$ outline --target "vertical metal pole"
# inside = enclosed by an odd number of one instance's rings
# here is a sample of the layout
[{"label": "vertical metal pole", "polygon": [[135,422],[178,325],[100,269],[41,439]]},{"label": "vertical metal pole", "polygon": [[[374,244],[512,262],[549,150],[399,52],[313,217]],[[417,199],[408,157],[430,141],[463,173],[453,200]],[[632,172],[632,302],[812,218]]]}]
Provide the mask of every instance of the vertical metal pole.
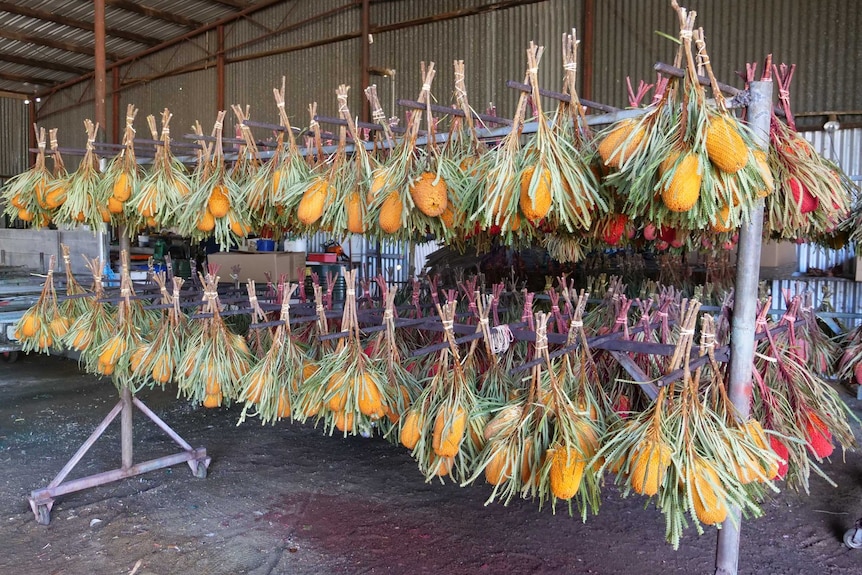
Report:
[{"label": "vertical metal pole", "polygon": [[[363,94],[365,90],[369,85],[370,78],[370,0],[362,0],[361,6],[360,25],[360,52],[361,90]],[[369,105],[366,98],[359,98],[362,103],[360,110],[360,119],[365,122],[369,121]]]},{"label": "vertical metal pole", "polygon": [[[121,125],[120,96],[120,67],[113,67],[112,72],[112,143],[121,143]],[[122,128],[126,127],[123,124]]]},{"label": "vertical metal pole", "polygon": [[131,390],[128,386],[124,386],[121,392],[122,409],[121,414],[121,457],[122,469],[129,469],[133,464],[133,402]]},{"label": "vertical metal pole", "polygon": [[[743,419],[748,419],[752,389],[752,367],[754,355],[756,312],[763,224],[763,200],[760,199],[749,224],[741,226],[739,239],[730,346],[729,383],[729,397]],[[718,534],[715,575],[736,575],[738,570],[741,521],[740,509],[734,506]],[[750,102],[748,110],[748,121],[754,132],[756,145],[763,150],[767,147],[772,107],[772,81],[759,81],[750,83]]]},{"label": "vertical metal pole", "polygon": [[[94,0],[94,70],[94,108],[95,121],[101,130],[97,136],[102,142],[104,137],[99,137],[99,134],[104,135],[107,128],[106,107],[106,53],[105,42],[106,38],[105,25],[105,0]],[[109,263],[109,252],[107,246],[109,242],[109,235],[106,230],[106,224],[101,224],[97,236],[99,244],[100,257],[104,256],[104,261]],[[98,168],[103,169],[103,164]]]},{"label": "vertical metal pole", "polygon": [[592,86],[594,38],[595,4],[594,0],[584,0],[583,5],[583,21],[581,57],[577,59],[584,64],[580,66],[582,75],[579,92],[582,97],[588,99],[592,97]]},{"label": "vertical metal pole", "polygon": [[[29,138],[29,148],[33,149],[37,148],[36,133],[35,127],[38,121],[37,104],[35,98],[31,98],[28,108],[29,116],[29,124],[28,128]],[[35,161],[36,156],[35,152],[28,155],[30,160],[28,165],[32,165]]]},{"label": "vertical metal pole", "polygon": [[216,66],[217,79],[216,92],[216,111],[225,110],[225,47],[224,43],[225,39],[223,24],[217,27],[217,43]]}]

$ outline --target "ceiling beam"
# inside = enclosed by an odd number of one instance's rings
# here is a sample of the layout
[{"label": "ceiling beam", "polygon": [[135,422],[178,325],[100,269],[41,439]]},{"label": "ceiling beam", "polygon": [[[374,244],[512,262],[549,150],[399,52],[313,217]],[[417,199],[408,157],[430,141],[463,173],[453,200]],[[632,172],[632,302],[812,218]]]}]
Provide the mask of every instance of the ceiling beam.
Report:
[{"label": "ceiling beam", "polygon": [[106,5],[143,15],[149,17],[162,20],[193,29],[201,28],[204,23],[163,10],[150,7],[128,0],[105,0]]},{"label": "ceiling beam", "polygon": [[18,74],[7,72],[0,72],[0,80],[3,80],[22,83],[27,83],[35,85],[43,85],[47,86],[55,84],[58,81],[29,76],[22,74]]},{"label": "ceiling beam", "polygon": [[[0,11],[8,13],[51,22],[92,32],[94,31],[94,23],[71,18],[47,11],[20,6],[12,2],[0,1]],[[139,34],[129,31],[112,28],[107,28],[106,33],[110,36],[123,39],[128,40],[148,46],[152,46],[158,44],[161,40],[156,38]]]},{"label": "ceiling beam", "polygon": [[[0,38],[4,38],[27,43],[44,46],[56,49],[87,55],[93,57],[95,52],[93,47],[83,46],[76,43],[50,39],[46,37],[28,34],[21,32],[10,30],[6,28],[0,27]],[[112,60],[116,60],[121,57],[115,53],[108,53],[107,57]]]},{"label": "ceiling beam", "polygon": [[67,73],[80,75],[88,72],[90,70],[83,68],[50,61],[33,59],[32,58],[0,53],[0,61],[2,61],[37,68],[52,70]]},{"label": "ceiling beam", "polygon": [[242,9],[246,8],[251,4],[246,0],[212,0],[215,2],[227,6],[238,9]]}]

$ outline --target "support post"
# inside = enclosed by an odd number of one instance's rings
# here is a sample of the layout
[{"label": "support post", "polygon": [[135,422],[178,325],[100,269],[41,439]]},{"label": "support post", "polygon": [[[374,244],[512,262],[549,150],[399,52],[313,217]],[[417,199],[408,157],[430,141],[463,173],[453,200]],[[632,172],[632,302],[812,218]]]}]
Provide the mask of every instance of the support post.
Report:
[{"label": "support post", "polygon": [[216,111],[225,110],[225,44],[224,25],[217,26],[217,42],[216,65],[217,80],[216,91]]},{"label": "support post", "polygon": [[[370,0],[362,0],[361,4],[360,27],[360,47],[361,93],[364,93],[370,82]],[[369,122],[369,104],[366,98],[361,98],[360,120],[364,122]]]},{"label": "support post", "polygon": [[[741,227],[738,251],[730,342],[729,395],[741,418],[748,419],[752,389],[752,369],[754,354],[756,322],[756,312],[764,211],[764,201],[760,199],[749,223]],[[729,517],[719,530],[716,557],[716,575],[737,575],[741,524],[741,511],[735,506],[729,510]],[[772,81],[757,81],[750,84],[750,103],[748,109],[748,119],[755,136],[755,142],[758,147],[764,149],[768,146],[769,130],[772,108]]]},{"label": "support post", "polygon": [[583,5],[583,19],[581,56],[578,61],[583,63],[580,67],[582,76],[580,86],[579,94],[585,98],[592,98],[593,74],[594,33],[595,11],[595,4],[594,0],[584,0]]},{"label": "support post", "polygon": [[121,412],[121,468],[125,470],[129,469],[133,464],[133,403],[131,390],[128,386],[124,386],[121,392],[122,411]]},{"label": "support post", "polygon": [[121,85],[120,78],[120,68],[115,66],[112,70],[112,142],[117,144],[121,143],[121,130],[125,128],[124,123],[121,128],[120,100],[120,89]]},{"label": "support post", "polygon": [[[29,136],[28,143],[29,141],[29,149],[34,149],[37,147],[35,127],[38,121],[37,103],[34,96],[31,100],[28,106],[29,120],[28,132]],[[31,152],[29,156],[29,161],[28,165],[32,165],[35,161],[36,156],[35,152]]]},{"label": "support post", "polygon": [[105,42],[106,38],[105,25],[105,0],[94,0],[94,57],[95,63],[94,70],[95,120],[100,126],[103,133],[106,129],[106,53]]}]

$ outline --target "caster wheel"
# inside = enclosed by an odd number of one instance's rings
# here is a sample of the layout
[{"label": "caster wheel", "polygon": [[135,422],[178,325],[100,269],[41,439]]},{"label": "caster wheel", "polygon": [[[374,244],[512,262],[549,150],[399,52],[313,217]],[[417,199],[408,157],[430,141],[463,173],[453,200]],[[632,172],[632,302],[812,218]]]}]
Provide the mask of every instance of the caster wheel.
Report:
[{"label": "caster wheel", "polygon": [[50,522],[50,508],[46,505],[37,505],[36,510],[36,519],[37,523],[44,525],[48,525]]},{"label": "caster wheel", "polygon": [[862,548],[862,533],[859,529],[853,528],[845,532],[843,540],[845,545],[849,548],[854,549],[858,549]]}]

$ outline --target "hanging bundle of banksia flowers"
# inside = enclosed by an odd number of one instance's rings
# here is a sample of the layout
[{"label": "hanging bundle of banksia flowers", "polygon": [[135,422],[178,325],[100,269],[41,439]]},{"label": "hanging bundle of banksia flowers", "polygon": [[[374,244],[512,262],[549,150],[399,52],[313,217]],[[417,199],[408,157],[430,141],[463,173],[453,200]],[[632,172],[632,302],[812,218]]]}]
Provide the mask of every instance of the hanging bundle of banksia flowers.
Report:
[{"label": "hanging bundle of banksia flowers", "polygon": [[174,227],[178,222],[177,218],[188,210],[178,208],[185,205],[191,189],[191,184],[183,164],[173,156],[170,145],[171,140],[169,124],[172,116],[168,109],[164,109],[161,116],[162,128],[160,137],[157,130],[155,117],[151,115],[146,118],[153,140],[161,140],[157,146],[151,171],[141,181],[137,188],[132,190],[132,197],[128,200],[126,214],[130,228],[139,229],[161,227],[165,228]]},{"label": "hanging bundle of banksia flowers", "polygon": [[101,178],[99,172],[99,159],[94,150],[94,146],[99,126],[86,119],[84,122],[87,139],[85,155],[75,172],[70,176],[66,199],[54,217],[55,223],[71,226],[86,224],[94,231],[98,230],[103,223],[110,221],[110,214],[107,207],[107,198],[104,191],[100,186]]},{"label": "hanging bundle of banksia flowers", "polygon": [[477,393],[483,403],[487,403],[494,407],[501,405],[510,399],[518,386],[514,378],[510,373],[513,355],[509,350],[512,336],[508,326],[490,326],[490,313],[499,302],[499,294],[503,289],[497,289],[494,294],[480,294],[476,291],[476,302],[479,319],[479,328],[482,333],[483,350],[486,358],[486,366],[477,372]]},{"label": "hanging bundle of banksia flowers", "polygon": [[176,277],[172,277],[172,291],[168,292],[165,273],[161,272],[154,274],[153,279],[159,287],[162,305],[166,306],[158,326],[150,338],[134,351],[130,359],[130,367],[138,389],[144,384],[155,385],[162,387],[174,378],[180,355],[185,348],[185,342],[188,332],[188,320],[180,307],[180,292],[184,279]]},{"label": "hanging bundle of banksia flowers", "polygon": [[725,102],[716,82],[712,81],[716,107],[709,106],[699,80],[692,50],[692,38],[698,44],[698,56],[712,79],[712,75],[702,30],[694,30],[695,12],[687,12],[674,1],[673,5],[679,15],[681,48],[675,63],[686,62],[686,76],[681,80],[673,81],[653,108],[639,118],[623,120],[606,131],[598,149],[605,165],[618,170],[607,177],[608,184],[616,187],[623,214],[646,221],[661,229],[669,228],[679,232],[710,228],[717,232],[729,232],[748,218],[764,185],[764,176],[753,154],[754,147],[749,129],[727,112]]},{"label": "hanging bundle of banksia flowers", "polygon": [[68,322],[59,312],[53,277],[55,264],[55,256],[51,255],[48,271],[40,295],[35,304],[28,309],[17,322],[15,328],[15,337],[21,344],[22,350],[26,352],[35,351],[43,353],[49,353],[51,347],[55,345],[55,337],[58,344],[62,344],[62,338],[68,330]]},{"label": "hanging bundle of banksia flowers", "polygon": [[699,534],[703,533],[703,525],[719,525],[727,520],[736,520],[727,513],[731,507],[738,506],[747,515],[759,516],[762,512],[758,506],[767,488],[778,491],[770,482],[777,475],[779,458],[770,448],[760,424],[756,419],[742,420],[728,398],[725,386],[725,370],[714,360],[715,334],[713,318],[704,316],[701,334],[700,356],[709,355],[709,363],[692,374],[689,366],[693,336],[688,334],[694,326],[693,318],[700,304],[695,303],[685,308],[684,327],[680,333],[684,346],[678,345],[671,365],[678,365],[682,357],[683,381],[671,391],[679,391],[673,397],[665,422],[670,435],[674,439],[673,464],[668,471],[668,478],[658,495],[656,504],[665,514],[667,539],[677,547],[688,517],[693,521]]},{"label": "hanging bundle of banksia flowers", "polygon": [[446,239],[458,243],[462,242],[466,216],[463,208],[471,197],[475,196],[473,189],[481,184],[482,179],[477,167],[478,160],[488,149],[479,139],[476,130],[474,116],[475,112],[469,103],[465,79],[465,68],[463,60],[454,60],[455,98],[457,106],[464,114],[463,119],[457,116],[453,117],[450,133],[438,163],[442,178],[447,183],[449,202],[439,217],[447,231]]},{"label": "hanging bundle of banksia flowers", "polygon": [[17,218],[25,222],[29,222],[36,226],[41,226],[50,221],[53,210],[58,207],[64,198],[56,197],[57,191],[52,192],[54,188],[52,173],[47,169],[45,160],[46,140],[45,128],[34,127],[38,149],[35,162],[32,168],[8,180],[4,186],[0,195],[5,207],[5,214],[13,219]]},{"label": "hanging bundle of banksia flowers", "polygon": [[93,281],[93,286],[91,295],[82,299],[86,307],[80,311],[79,315],[67,332],[63,342],[70,349],[80,352],[80,362],[88,373],[96,373],[98,354],[94,351],[100,348],[112,333],[114,328],[114,306],[104,300],[105,294],[102,282],[103,261],[97,258],[86,259],[86,264],[92,275]]},{"label": "hanging bundle of banksia flowers", "polygon": [[387,286],[383,294],[384,310],[382,321],[385,328],[378,336],[372,346],[374,367],[381,376],[381,382],[389,399],[389,403],[384,408],[386,419],[382,419],[378,422],[385,436],[390,442],[398,443],[403,415],[411,406],[423,390],[414,377],[402,364],[403,351],[396,336],[395,319],[395,301],[397,286]]},{"label": "hanging bundle of banksia flowers", "polygon": [[184,200],[184,208],[178,216],[178,226],[181,234],[198,240],[202,240],[212,236],[223,251],[227,251],[231,247],[239,244],[248,232],[248,222],[247,208],[242,200],[240,185],[228,174],[224,157],[222,139],[225,111],[219,111],[212,131],[215,141],[211,159],[206,152],[195,172],[195,178],[192,192]]},{"label": "hanging bundle of banksia flowers", "polygon": [[423,148],[417,147],[416,142],[423,115],[417,112],[412,114],[405,136],[385,163],[374,171],[370,191],[370,205],[367,228],[373,232],[391,237],[410,239],[430,233],[438,237],[447,237],[447,231],[440,217],[445,211],[449,202],[448,186],[439,169],[440,154],[434,142],[435,136],[434,124],[430,109],[431,99],[431,84],[436,73],[435,65],[432,61],[426,69],[423,64],[423,84],[417,101],[425,105],[428,128],[428,144]]},{"label": "hanging bundle of banksia flowers", "polygon": [[[564,74],[563,93],[569,95],[570,102],[560,102],[552,126],[556,148],[575,159],[574,169],[589,181],[598,200],[590,206],[585,215],[590,221],[578,228],[593,229],[594,233],[585,236],[579,229],[573,232],[557,225],[553,233],[543,236],[543,244],[553,259],[560,262],[575,262],[582,259],[585,251],[597,240],[612,245],[617,244],[623,233],[615,241],[607,242],[606,238],[615,236],[613,230],[607,230],[615,220],[604,215],[612,206],[611,199],[598,178],[600,171],[595,164],[597,158],[593,137],[577,92],[577,45],[576,32],[573,28],[571,34],[562,34],[562,50]],[[567,194],[572,195],[572,184],[566,180],[563,185]],[[575,204],[573,211],[578,215],[584,213],[584,209]]]},{"label": "hanging bundle of banksia flowers", "polygon": [[[252,354],[258,360],[262,359],[268,352],[272,344],[273,336],[273,330],[266,328],[250,328],[246,339],[249,342]],[[261,307],[258,299],[256,284],[254,280],[248,280],[247,285],[247,289],[251,311],[251,324],[254,324],[267,322],[267,316]],[[283,283],[278,286],[279,293],[283,293],[286,287]]]},{"label": "hanging bundle of banksia flowers", "polygon": [[217,290],[219,279],[214,268],[207,275],[198,277],[204,289],[201,312],[205,317],[198,319],[185,341],[185,347],[177,365],[178,369],[175,375],[179,394],[195,403],[201,403],[204,407],[213,408],[230,403],[240,398],[241,391],[240,382],[251,366],[252,357],[244,338],[230,331],[221,315],[221,307]]},{"label": "hanging bundle of banksia flowers", "polygon": [[519,162],[522,167],[519,176],[520,186],[519,203],[520,211],[531,224],[536,225],[543,221],[547,222],[551,229],[571,234],[576,230],[590,229],[592,222],[592,213],[607,211],[607,205],[599,193],[597,180],[589,167],[588,158],[584,158],[579,149],[572,146],[569,140],[556,137],[557,133],[548,123],[542,108],[537,74],[542,48],[531,43],[527,51],[528,70],[527,77],[532,89],[532,100],[535,106],[538,125],[535,137],[530,139],[522,150],[522,156]]},{"label": "hanging bundle of banksia flowers", "polygon": [[368,208],[368,192],[371,179],[371,166],[368,154],[348,108],[347,102],[349,87],[342,84],[336,91],[338,103],[339,116],[347,123],[347,132],[354,141],[354,152],[351,158],[345,153],[343,137],[339,141],[339,147],[331,161],[327,178],[329,186],[328,198],[324,205],[324,210],[320,220],[321,227],[338,237],[351,233],[363,234],[365,230],[365,221]]},{"label": "hanging bundle of banksia flowers", "polygon": [[285,110],[285,79],[283,76],[281,88],[272,88],[279,116],[279,123],[282,129],[277,136],[277,145],[270,160],[259,170],[257,175],[249,181],[246,196],[253,219],[257,224],[268,222],[284,228],[289,226],[288,212],[283,205],[283,197],[286,190],[297,185],[301,181],[306,181],[308,174],[308,165],[300,154],[292,127]]},{"label": "hanging bundle of banksia flowers", "polygon": [[[516,245],[521,239],[528,245],[535,234],[534,226],[523,226],[519,205],[520,199],[521,174],[523,170],[521,163],[521,137],[528,95],[521,91],[510,131],[503,139],[499,146],[490,153],[482,155],[478,161],[471,164],[473,170],[482,175],[478,185],[471,188],[464,204],[465,213],[470,213],[468,227],[474,222],[491,236],[500,235],[500,241],[508,245]],[[529,178],[527,199],[531,208],[544,208],[545,204],[551,205],[546,195],[529,197],[529,186],[532,182],[532,174]],[[539,47],[535,52],[536,62],[540,60],[543,48]]]},{"label": "hanging bundle of banksia flowers", "polygon": [[[112,159],[102,176],[101,184],[104,189],[101,193],[102,197],[107,197],[107,205],[108,211],[111,215],[111,224],[116,225],[126,224],[126,209],[131,213],[135,212],[129,202],[143,176],[143,172],[138,164],[134,149],[135,132],[133,124],[138,111],[133,105],[129,104],[127,108],[125,129],[122,143],[124,147],[117,156]],[[128,226],[125,232],[131,237],[139,231]]]},{"label": "hanging bundle of banksia flowers", "polygon": [[[79,317],[89,309],[88,298],[84,289],[73,275],[69,246],[61,244],[61,249],[66,279],[66,298],[59,302],[59,307],[60,315],[68,322],[67,329],[77,321]],[[65,334],[62,336],[57,336],[65,338]]]},{"label": "hanging bundle of banksia flowers", "polygon": [[774,451],[787,462],[787,467],[781,467],[780,476],[786,476],[789,486],[808,491],[808,480],[812,470],[829,482],[833,483],[817,465],[832,454],[836,441],[844,449],[853,448],[856,443],[848,418],[856,419],[833,387],[823,380],[816,367],[811,365],[808,354],[798,340],[793,327],[799,314],[800,299],[792,302],[780,323],[789,327],[786,331],[774,333],[768,329],[766,316],[769,306],[768,299],[758,319],[758,331],[766,331],[766,337],[760,341],[756,350],[753,374],[754,382],[752,411],[770,433],[770,443]]},{"label": "hanging bundle of banksia flowers", "polygon": [[241,394],[240,398],[245,404],[240,420],[244,421],[246,417],[258,416],[263,424],[274,422],[283,418],[290,418],[294,401],[294,395],[298,392],[300,384],[317,369],[310,363],[305,355],[293,339],[291,332],[289,311],[291,298],[298,285],[292,284],[284,287],[280,317],[280,323],[276,328],[271,344],[265,356],[247,372],[239,383]]},{"label": "hanging bundle of banksia flowers", "polygon": [[[121,255],[120,288],[119,299],[114,312],[110,318],[110,328],[101,345],[88,347],[81,355],[89,369],[94,366],[97,374],[110,376],[118,389],[132,385],[131,355],[143,344],[140,327],[137,323],[132,302],[134,292],[129,273],[129,261],[128,252],[122,251]],[[136,305],[140,306],[139,300]]]},{"label": "hanging bundle of banksia flowers", "polygon": [[429,481],[435,477],[443,478],[451,474],[456,481],[466,481],[471,475],[471,462],[481,442],[481,435],[484,419],[477,411],[473,380],[467,377],[463,359],[455,341],[453,328],[457,302],[451,300],[442,306],[437,304],[447,346],[439,352],[436,371],[422,393],[402,416],[400,435],[401,444],[411,450],[413,458],[417,460],[420,470]]},{"label": "hanging bundle of banksia flowers", "polygon": [[807,238],[834,249],[842,247],[847,238],[843,231],[837,229],[847,217],[852,199],[857,188],[847,175],[834,162],[827,160],[816,151],[812,145],[797,132],[794,117],[791,111],[789,89],[796,66],[771,66],[779,89],[779,102],[785,112],[786,124],[772,114],[770,129],[770,146],[768,164],[775,179],[775,193],[767,196],[764,226],[764,231],[774,238],[785,239]]},{"label": "hanging bundle of banksia flowers", "polygon": [[323,421],[326,429],[331,435],[336,429],[344,435],[369,434],[376,422],[385,416],[387,408],[393,403],[385,379],[365,352],[361,340],[357,314],[355,285],[357,270],[345,271],[343,276],[347,286],[341,329],[348,335],[340,338],[335,350],[321,357],[316,373],[308,378],[299,391],[296,417],[304,419],[322,400],[322,407],[316,416]]}]

